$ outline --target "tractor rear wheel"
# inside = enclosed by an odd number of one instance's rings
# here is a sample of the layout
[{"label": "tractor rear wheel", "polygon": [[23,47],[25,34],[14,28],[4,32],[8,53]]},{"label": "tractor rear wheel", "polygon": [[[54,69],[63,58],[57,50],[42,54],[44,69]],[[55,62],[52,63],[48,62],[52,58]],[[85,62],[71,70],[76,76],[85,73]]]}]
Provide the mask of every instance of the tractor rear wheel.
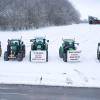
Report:
[{"label": "tractor rear wheel", "polygon": [[63,61],[66,62],[67,62],[67,54],[65,52],[63,55]]},{"label": "tractor rear wheel", "polygon": [[2,51],[1,47],[0,50],[0,56],[1,58]]},{"label": "tractor rear wheel", "polygon": [[59,50],[59,57],[62,58],[63,58],[63,54],[62,47],[60,47]]},{"label": "tractor rear wheel", "polygon": [[23,57],[25,57],[25,46],[24,44],[22,48],[23,52]]},{"label": "tractor rear wheel", "polygon": [[7,51],[9,55],[10,52],[10,45],[7,45]]},{"label": "tractor rear wheel", "polygon": [[29,56],[29,60],[31,63],[31,50]]},{"label": "tractor rear wheel", "polygon": [[48,62],[48,51],[46,51],[46,62]]},{"label": "tractor rear wheel", "polygon": [[100,60],[100,43],[98,43],[97,54],[97,59]]},{"label": "tractor rear wheel", "polygon": [[8,53],[7,50],[4,54],[4,61],[8,61],[9,60],[8,55]]},{"label": "tractor rear wheel", "polygon": [[100,52],[98,48],[97,53],[97,59],[100,60]]},{"label": "tractor rear wheel", "polygon": [[22,61],[23,59],[23,54],[22,53],[18,53],[17,58],[18,61]]}]

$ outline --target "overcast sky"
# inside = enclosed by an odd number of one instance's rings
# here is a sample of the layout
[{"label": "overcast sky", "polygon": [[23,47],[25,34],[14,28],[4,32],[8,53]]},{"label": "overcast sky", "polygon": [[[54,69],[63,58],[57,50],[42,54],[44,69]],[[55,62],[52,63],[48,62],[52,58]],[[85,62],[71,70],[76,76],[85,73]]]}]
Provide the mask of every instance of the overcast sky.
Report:
[{"label": "overcast sky", "polygon": [[87,19],[87,18],[89,15],[97,17],[100,19],[100,0],[69,0],[71,3],[72,1],[72,3],[76,9],[80,12],[82,20],[83,19]]}]

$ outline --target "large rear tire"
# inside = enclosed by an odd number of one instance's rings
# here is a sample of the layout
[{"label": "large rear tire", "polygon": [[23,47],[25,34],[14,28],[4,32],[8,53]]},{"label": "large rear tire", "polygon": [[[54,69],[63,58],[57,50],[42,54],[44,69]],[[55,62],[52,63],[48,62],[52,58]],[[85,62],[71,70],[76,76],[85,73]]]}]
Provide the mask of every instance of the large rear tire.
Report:
[{"label": "large rear tire", "polygon": [[62,58],[63,58],[63,54],[62,47],[60,47],[59,50],[59,57]]},{"label": "large rear tire", "polygon": [[22,53],[18,53],[17,58],[18,61],[22,61],[23,59],[23,54]]},{"label": "large rear tire", "polygon": [[48,51],[46,51],[46,62],[48,62]]},{"label": "large rear tire", "polygon": [[23,57],[25,57],[25,46],[24,44],[22,48],[23,50]]},{"label": "large rear tire", "polygon": [[100,49],[100,43],[98,43],[97,54],[97,59],[100,60],[100,52],[99,47]]},{"label": "large rear tire", "polygon": [[1,47],[0,50],[0,56],[1,58],[2,51]]},{"label": "large rear tire", "polygon": [[98,48],[97,53],[97,59],[100,60],[100,52]]},{"label": "large rear tire", "polygon": [[9,56],[10,53],[10,45],[7,45],[7,50]]},{"label": "large rear tire", "polygon": [[29,56],[29,60],[31,63],[31,50]]},{"label": "large rear tire", "polygon": [[9,60],[8,55],[8,53],[7,50],[4,54],[4,61],[8,61]]},{"label": "large rear tire", "polygon": [[67,62],[67,54],[65,52],[63,55],[63,61],[66,62]]}]

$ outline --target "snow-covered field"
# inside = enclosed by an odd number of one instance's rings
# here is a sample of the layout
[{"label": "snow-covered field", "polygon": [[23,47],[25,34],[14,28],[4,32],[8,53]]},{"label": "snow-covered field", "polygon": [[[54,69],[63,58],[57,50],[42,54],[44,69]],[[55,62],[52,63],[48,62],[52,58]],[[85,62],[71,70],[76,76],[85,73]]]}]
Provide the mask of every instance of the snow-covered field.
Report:
[{"label": "snow-covered field", "polygon": [[[65,86],[87,87],[100,87],[100,62],[96,59],[97,44],[100,40],[100,25],[77,24],[72,24],[74,25],[65,26],[53,27],[46,28],[42,28],[38,30],[30,30],[26,31],[10,32],[12,31],[4,32],[0,32],[0,41],[2,42],[2,46],[3,52],[2,56],[0,59],[0,83],[4,83],[24,84],[48,85]],[[30,39],[34,38],[34,36],[38,36],[43,35],[45,34],[47,39],[49,39],[49,61],[46,63],[35,63],[29,62],[29,57],[30,45]],[[81,58],[81,62],[73,63],[67,63],[63,62],[63,60],[59,58],[58,49],[59,51],[59,46],[60,46],[62,42],[62,38],[75,38],[76,42],[78,42],[80,43],[80,47],[82,51]],[[26,45],[26,56],[24,60],[22,62],[12,61],[5,62],[3,59],[3,55],[5,50],[6,50],[7,40],[13,38],[20,38],[21,36]]]}]

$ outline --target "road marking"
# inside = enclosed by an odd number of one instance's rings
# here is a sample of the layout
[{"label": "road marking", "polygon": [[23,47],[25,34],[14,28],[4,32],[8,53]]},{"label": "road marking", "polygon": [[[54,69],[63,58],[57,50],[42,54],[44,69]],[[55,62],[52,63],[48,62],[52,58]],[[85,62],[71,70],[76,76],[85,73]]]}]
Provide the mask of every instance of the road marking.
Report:
[{"label": "road marking", "polygon": [[31,97],[33,96],[29,94],[17,93],[9,93],[1,92],[0,95],[13,95],[26,96]]},{"label": "road marking", "polygon": [[0,89],[6,90],[10,89],[8,90],[18,89],[16,88],[12,88],[0,87]]}]

